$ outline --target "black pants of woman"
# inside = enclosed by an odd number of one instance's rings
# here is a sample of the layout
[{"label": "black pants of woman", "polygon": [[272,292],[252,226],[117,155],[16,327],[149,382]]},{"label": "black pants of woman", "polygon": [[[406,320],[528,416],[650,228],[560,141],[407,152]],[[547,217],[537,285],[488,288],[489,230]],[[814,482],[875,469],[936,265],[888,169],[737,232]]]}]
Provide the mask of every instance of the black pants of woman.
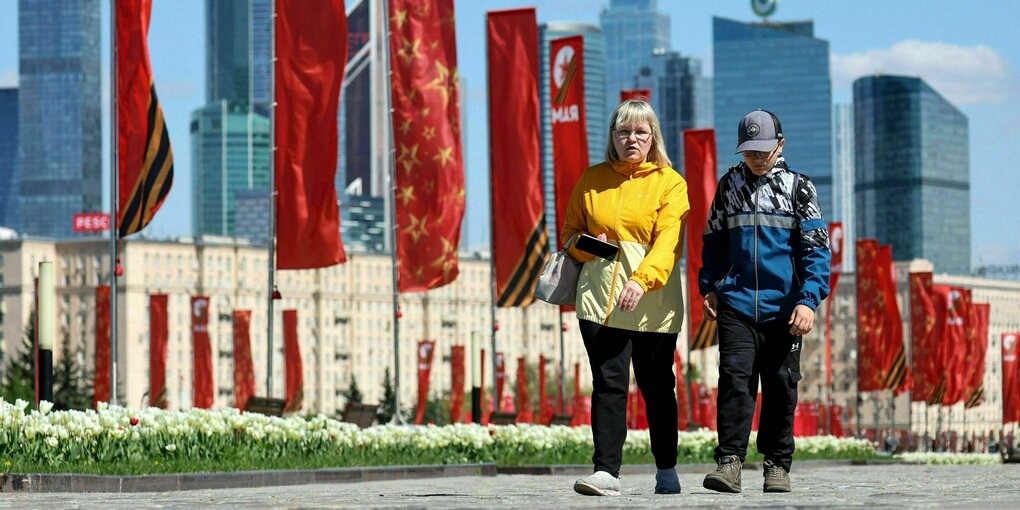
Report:
[{"label": "black pants of woman", "polygon": [[678,421],[675,391],[676,381],[673,371],[674,355],[678,333],[639,332],[603,326],[593,322],[581,320],[579,325],[592,370],[593,385],[591,419],[594,444],[594,471],[605,471],[619,478],[623,447],[627,433],[626,418],[630,368],[632,360],[637,384],[644,397],[650,433],[651,450],[658,470],[672,468],[677,464]]}]

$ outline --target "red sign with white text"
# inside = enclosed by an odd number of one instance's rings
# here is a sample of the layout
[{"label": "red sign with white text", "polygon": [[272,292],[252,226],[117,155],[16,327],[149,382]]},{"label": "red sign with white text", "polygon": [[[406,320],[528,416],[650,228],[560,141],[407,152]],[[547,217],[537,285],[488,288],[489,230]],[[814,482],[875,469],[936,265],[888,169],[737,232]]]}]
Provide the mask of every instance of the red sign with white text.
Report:
[{"label": "red sign with white text", "polygon": [[73,232],[100,232],[110,230],[110,215],[107,213],[81,213],[73,215]]}]

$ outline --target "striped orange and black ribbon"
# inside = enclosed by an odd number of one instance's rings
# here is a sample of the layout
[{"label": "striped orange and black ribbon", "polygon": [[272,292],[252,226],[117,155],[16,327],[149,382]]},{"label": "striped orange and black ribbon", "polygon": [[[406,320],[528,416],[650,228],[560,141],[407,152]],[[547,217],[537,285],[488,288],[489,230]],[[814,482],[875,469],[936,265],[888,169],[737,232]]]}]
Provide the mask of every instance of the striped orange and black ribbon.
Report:
[{"label": "striped orange and black ribbon", "polygon": [[932,392],[928,399],[926,403],[929,405],[941,405],[946,389],[946,379],[944,375]]},{"label": "striped orange and black ribbon", "polygon": [[718,344],[718,329],[717,322],[711,320],[703,319],[700,324],[697,332],[691,339],[690,346],[690,350],[701,350]]},{"label": "striped orange and black ribbon", "polygon": [[171,147],[162,110],[157,97],[154,85],[150,83],[150,94],[148,106],[147,133],[143,164],[134,183],[122,183],[132,185],[132,189],[127,201],[121,206],[122,216],[118,222],[119,237],[125,237],[141,230],[151,221],[155,213],[170,191],[173,179],[173,159]]},{"label": "striped orange and black ribbon", "polygon": [[901,345],[885,378],[884,385],[885,389],[897,390],[905,386],[908,373],[908,367],[906,361],[906,355],[904,347]]},{"label": "striped orange and black ribbon", "polygon": [[968,409],[976,407],[982,404],[984,400],[984,387],[982,382],[978,387],[965,402],[965,408]]},{"label": "striped orange and black ribbon", "polygon": [[550,255],[548,251],[549,238],[545,225],[545,217],[543,213],[529,236],[527,243],[519,261],[514,267],[510,280],[497,297],[497,306],[502,307],[516,307],[527,306],[535,300],[534,293],[542,270]]}]

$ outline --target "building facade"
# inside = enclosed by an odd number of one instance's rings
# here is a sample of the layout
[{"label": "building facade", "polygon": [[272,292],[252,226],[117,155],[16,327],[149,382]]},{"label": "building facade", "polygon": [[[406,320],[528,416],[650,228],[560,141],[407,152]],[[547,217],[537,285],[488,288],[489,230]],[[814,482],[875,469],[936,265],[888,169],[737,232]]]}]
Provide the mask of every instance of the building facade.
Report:
[{"label": "building facade", "polygon": [[895,261],[925,258],[934,262],[936,272],[962,275],[970,273],[971,263],[969,134],[967,117],[920,78],[887,75],[859,78],[854,84],[856,234],[860,238],[875,238],[892,246]]},{"label": "building facade", "polygon": [[[199,235],[233,236],[236,230],[235,217],[237,193],[244,191],[261,191],[265,197],[269,190],[269,146],[270,128],[268,118],[254,112],[245,103],[232,103],[222,100],[192,112],[190,132],[192,147],[192,231]],[[268,212],[268,198],[262,204]]]},{"label": "building facade", "polygon": [[658,11],[657,0],[610,0],[609,6],[600,13],[600,25],[605,38],[606,56],[606,91],[605,95],[607,112],[611,112],[619,102],[620,91],[637,88],[633,77],[638,75],[641,68],[649,63],[655,50],[660,49],[670,50],[670,15]]},{"label": "building facade", "polygon": [[[605,159],[605,148],[610,111],[606,111],[606,42],[599,27],[578,23],[551,22],[539,24],[540,58],[539,87],[540,111],[540,125],[542,149],[542,180],[548,232],[551,239],[555,239],[561,225],[556,225],[555,210],[556,197],[554,157],[552,141],[552,133],[550,85],[550,49],[552,40],[580,34],[584,39],[584,78],[585,112],[589,164],[597,164]],[[556,250],[556,243],[550,243],[550,248]]]},{"label": "building facade", "polygon": [[11,182],[17,186],[18,225],[12,225],[15,229],[28,235],[61,238],[73,237],[73,214],[102,211],[101,155],[100,2],[96,0],[82,0],[74,2],[47,2],[20,0],[18,7],[19,94],[18,107],[19,152],[18,173]]},{"label": "building facade", "polygon": [[10,227],[17,224],[15,217],[17,210],[15,205],[18,195],[14,180],[17,174],[18,154],[18,88],[0,88],[0,226]]},{"label": "building facade", "polygon": [[832,190],[832,106],[828,40],[815,38],[812,21],[780,23],[748,23],[713,17],[713,54],[714,70],[713,87],[715,124],[718,142],[718,172],[720,176],[730,167],[740,162],[740,156],[732,154],[737,144],[736,128],[741,118],[750,111],[760,108],[772,111],[780,119],[786,141],[783,152],[793,170],[808,176],[816,187],[823,216],[828,221],[833,211]]}]

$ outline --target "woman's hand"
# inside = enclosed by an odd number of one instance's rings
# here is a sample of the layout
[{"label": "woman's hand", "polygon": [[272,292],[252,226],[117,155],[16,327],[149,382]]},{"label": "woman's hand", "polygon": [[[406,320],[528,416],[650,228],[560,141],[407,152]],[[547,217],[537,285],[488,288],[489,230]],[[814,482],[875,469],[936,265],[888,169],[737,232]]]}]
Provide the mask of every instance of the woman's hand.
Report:
[{"label": "woman's hand", "polygon": [[633,311],[636,307],[644,292],[642,288],[637,282],[630,280],[625,285],[620,295],[616,306],[621,310],[627,312]]}]

